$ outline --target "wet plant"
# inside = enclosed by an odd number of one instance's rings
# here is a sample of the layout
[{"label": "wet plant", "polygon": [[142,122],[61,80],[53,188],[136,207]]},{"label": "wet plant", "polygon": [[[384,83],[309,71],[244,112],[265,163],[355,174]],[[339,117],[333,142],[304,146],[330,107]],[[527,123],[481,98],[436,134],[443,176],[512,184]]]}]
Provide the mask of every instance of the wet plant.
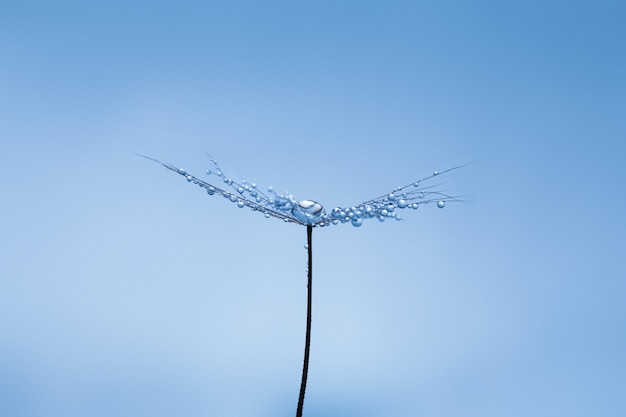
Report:
[{"label": "wet plant", "polygon": [[295,200],[292,195],[278,193],[270,186],[264,191],[259,188],[256,183],[244,180],[236,181],[225,175],[216,160],[209,156],[213,167],[205,172],[210,177],[214,177],[220,188],[186,172],[186,170],[144,155],[137,155],[162,165],[167,169],[182,176],[190,183],[204,189],[209,196],[219,195],[239,207],[261,213],[266,218],[275,218],[306,227],[307,235],[307,312],[305,345],[301,383],[296,413],[296,417],[302,416],[308,371],[311,335],[313,246],[312,245],[312,230],[316,227],[321,228],[341,224],[350,224],[355,227],[360,227],[365,220],[376,219],[382,222],[389,220],[402,220],[398,212],[402,210],[415,210],[424,205],[434,204],[439,208],[444,208],[447,202],[460,202],[459,196],[448,195],[437,189],[440,184],[430,184],[429,180],[464,166],[459,166],[442,171],[435,171],[430,175],[406,185],[398,187],[385,194],[350,207],[336,207],[327,212],[321,204],[313,200]]}]

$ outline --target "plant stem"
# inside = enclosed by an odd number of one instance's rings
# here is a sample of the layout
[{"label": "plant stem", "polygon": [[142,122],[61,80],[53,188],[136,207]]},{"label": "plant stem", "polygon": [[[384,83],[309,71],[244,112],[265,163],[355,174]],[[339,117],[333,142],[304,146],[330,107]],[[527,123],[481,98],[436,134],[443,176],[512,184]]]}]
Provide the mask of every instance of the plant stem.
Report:
[{"label": "plant stem", "polygon": [[309,360],[311,327],[312,295],[312,226],[307,224],[307,236],[308,258],[308,267],[307,271],[308,275],[308,281],[307,286],[308,290],[307,303],[307,315],[306,336],[302,377],[302,378],[296,415],[296,417],[302,417],[303,406],[307,380]]}]

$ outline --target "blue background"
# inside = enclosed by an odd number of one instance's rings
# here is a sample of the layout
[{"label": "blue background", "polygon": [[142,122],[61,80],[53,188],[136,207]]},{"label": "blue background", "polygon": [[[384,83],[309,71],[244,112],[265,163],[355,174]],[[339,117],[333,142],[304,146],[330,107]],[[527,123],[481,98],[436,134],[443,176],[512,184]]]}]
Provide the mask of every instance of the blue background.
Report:
[{"label": "blue background", "polygon": [[346,225],[314,230],[314,309],[311,362],[305,417],[430,416],[626,416],[625,198],[626,112],[626,6],[621,1],[369,1],[265,2],[109,1],[21,1],[0,5],[0,191],[0,416],[23,416],[293,416],[299,387],[305,326],[306,276],[305,228],[248,212],[191,186],[179,176],[135,155],[134,151],[168,161],[202,177],[210,151],[227,174],[321,202],[327,208],[356,204],[439,170],[469,162],[473,165],[442,177],[443,188],[467,196],[467,202],[409,212],[403,222],[366,221],[359,229]]}]

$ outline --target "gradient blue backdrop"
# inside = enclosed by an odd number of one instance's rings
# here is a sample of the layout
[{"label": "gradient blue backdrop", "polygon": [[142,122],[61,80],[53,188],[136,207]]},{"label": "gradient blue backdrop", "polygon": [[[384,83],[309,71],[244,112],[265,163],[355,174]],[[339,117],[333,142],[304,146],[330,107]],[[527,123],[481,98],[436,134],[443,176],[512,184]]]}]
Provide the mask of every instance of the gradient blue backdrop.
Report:
[{"label": "gradient blue backdrop", "polygon": [[332,206],[358,203],[433,172],[470,161],[473,165],[444,177],[444,188],[468,196],[468,202],[406,213],[407,222],[366,222],[358,229],[345,225],[315,231],[314,319],[311,363],[305,417],[409,417],[626,416],[625,198],[626,112],[626,7],[623,1],[316,1],[220,1],[7,1],[0,6],[0,193],[0,415],[7,417],[233,416],[277,417],[294,415],[299,385],[305,325],[306,281],[305,229],[240,209],[187,184],[182,178],[134,155],[138,152],[166,160],[200,176],[208,166],[208,150],[228,174]]}]

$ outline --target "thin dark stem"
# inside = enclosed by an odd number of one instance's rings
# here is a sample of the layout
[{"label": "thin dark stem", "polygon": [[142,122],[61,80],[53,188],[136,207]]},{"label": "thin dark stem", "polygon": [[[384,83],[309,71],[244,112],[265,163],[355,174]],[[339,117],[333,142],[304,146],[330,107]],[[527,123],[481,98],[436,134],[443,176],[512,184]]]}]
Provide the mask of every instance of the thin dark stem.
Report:
[{"label": "thin dark stem", "polygon": [[312,299],[312,225],[307,225],[307,237],[308,259],[308,281],[307,286],[308,290],[307,303],[307,315],[306,336],[302,377],[302,378],[296,415],[296,417],[302,417],[304,399],[305,395],[308,371],[310,346]]}]

